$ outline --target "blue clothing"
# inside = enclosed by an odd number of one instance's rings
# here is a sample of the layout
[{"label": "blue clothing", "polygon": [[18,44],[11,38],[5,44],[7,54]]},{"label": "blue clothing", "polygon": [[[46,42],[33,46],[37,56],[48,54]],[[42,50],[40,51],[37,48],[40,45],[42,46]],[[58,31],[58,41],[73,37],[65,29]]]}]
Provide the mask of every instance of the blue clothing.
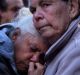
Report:
[{"label": "blue clothing", "polygon": [[[14,50],[13,50],[13,42],[11,41],[11,39],[10,39],[10,33],[14,28],[10,25],[5,24],[5,25],[0,25],[0,75],[19,75],[17,74],[17,71],[15,66],[14,59],[13,59]],[[11,72],[13,72],[11,73]],[[12,74],[13,73],[13,74]]]},{"label": "blue clothing", "polygon": [[0,30],[0,54],[2,54],[9,59],[11,60],[9,61],[12,61],[13,49],[13,44],[11,40],[8,35],[9,35],[9,30],[8,32],[9,26],[7,26],[1,29]]}]

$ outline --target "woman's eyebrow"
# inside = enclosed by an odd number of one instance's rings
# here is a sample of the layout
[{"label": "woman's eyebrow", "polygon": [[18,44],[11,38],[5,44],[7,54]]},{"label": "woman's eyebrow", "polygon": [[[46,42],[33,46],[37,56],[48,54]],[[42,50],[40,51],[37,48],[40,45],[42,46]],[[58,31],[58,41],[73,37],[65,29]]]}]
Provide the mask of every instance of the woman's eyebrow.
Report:
[{"label": "woman's eyebrow", "polygon": [[53,2],[53,0],[41,0],[40,3],[45,2]]}]

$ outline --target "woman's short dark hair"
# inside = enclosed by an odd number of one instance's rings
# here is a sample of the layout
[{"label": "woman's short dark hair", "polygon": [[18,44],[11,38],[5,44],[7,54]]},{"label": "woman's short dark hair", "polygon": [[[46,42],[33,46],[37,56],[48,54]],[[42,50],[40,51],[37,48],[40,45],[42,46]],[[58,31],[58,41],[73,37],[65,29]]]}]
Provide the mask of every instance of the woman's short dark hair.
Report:
[{"label": "woman's short dark hair", "polygon": [[8,4],[7,4],[6,0],[0,0],[0,11],[6,11],[7,9]]}]

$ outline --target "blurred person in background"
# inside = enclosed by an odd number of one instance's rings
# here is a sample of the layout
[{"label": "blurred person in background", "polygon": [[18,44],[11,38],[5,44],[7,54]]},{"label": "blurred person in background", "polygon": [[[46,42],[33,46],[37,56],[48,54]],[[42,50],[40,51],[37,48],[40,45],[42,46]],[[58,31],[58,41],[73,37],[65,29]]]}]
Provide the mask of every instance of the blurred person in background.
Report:
[{"label": "blurred person in background", "polygon": [[[25,22],[28,23],[26,22],[26,19],[28,16],[32,16],[32,13],[30,11],[28,7],[28,0],[23,0],[23,4],[25,5],[19,10],[17,17],[13,19],[12,23],[13,23],[13,25],[14,27],[20,24],[21,25],[19,22],[22,22],[23,25]],[[25,1],[27,1],[25,2]],[[21,21],[21,20],[23,20]],[[26,5],[26,6],[25,6]],[[22,21],[23,21],[23,22]],[[23,26],[24,26],[24,25]]]},{"label": "blurred person in background", "polygon": [[0,0],[0,24],[11,22],[18,14],[19,8],[20,10],[23,6],[23,4],[22,0]]}]

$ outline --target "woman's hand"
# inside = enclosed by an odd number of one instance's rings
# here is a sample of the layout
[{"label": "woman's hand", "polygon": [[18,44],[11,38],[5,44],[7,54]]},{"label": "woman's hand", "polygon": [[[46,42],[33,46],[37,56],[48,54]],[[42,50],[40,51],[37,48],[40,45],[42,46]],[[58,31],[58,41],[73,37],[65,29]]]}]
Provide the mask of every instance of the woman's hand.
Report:
[{"label": "woman's hand", "polygon": [[28,75],[43,75],[44,70],[44,66],[42,64],[38,63],[30,62],[28,71]]}]

